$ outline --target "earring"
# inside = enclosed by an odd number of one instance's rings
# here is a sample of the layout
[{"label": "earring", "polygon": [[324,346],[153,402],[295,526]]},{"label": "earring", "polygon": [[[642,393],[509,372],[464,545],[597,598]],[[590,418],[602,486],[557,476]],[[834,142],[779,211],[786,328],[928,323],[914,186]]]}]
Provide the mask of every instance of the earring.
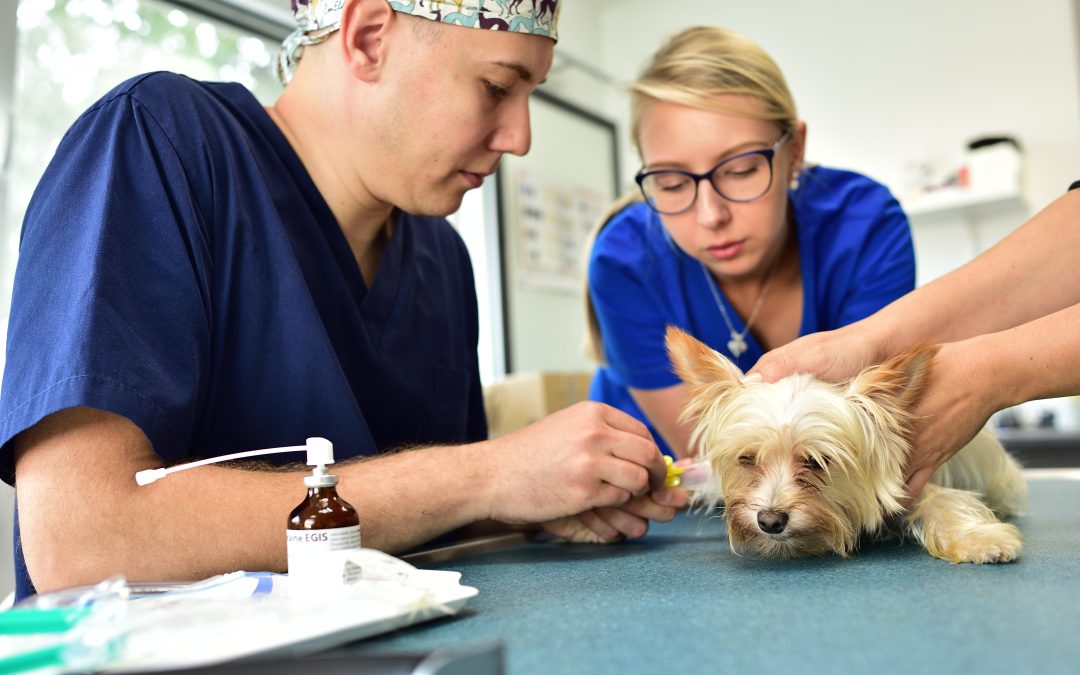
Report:
[{"label": "earring", "polygon": [[790,190],[795,191],[799,189],[800,185],[799,178],[799,173],[794,173],[789,184]]}]

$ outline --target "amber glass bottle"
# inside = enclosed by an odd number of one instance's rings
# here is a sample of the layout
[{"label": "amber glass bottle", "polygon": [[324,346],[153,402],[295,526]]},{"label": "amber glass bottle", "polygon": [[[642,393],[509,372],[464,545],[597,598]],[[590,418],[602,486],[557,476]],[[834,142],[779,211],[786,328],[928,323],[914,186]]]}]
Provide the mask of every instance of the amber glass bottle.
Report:
[{"label": "amber glass bottle", "polygon": [[320,554],[346,549],[360,548],[360,522],[356,509],[340,497],[337,492],[338,477],[329,473],[322,464],[314,469],[313,474],[304,478],[307,489],[307,498],[290,513],[287,529],[288,562],[290,577],[305,574],[307,570],[313,569],[311,564]]}]

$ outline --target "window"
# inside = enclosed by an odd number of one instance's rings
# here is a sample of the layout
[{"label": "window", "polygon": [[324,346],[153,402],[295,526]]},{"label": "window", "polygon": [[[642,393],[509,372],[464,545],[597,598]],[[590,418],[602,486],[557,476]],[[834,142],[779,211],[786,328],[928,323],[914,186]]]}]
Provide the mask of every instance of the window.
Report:
[{"label": "window", "polygon": [[13,116],[10,166],[6,209],[0,212],[2,231],[0,306],[0,335],[5,335],[22,219],[34,189],[65,131],[86,108],[116,85],[137,74],[157,70],[177,71],[197,79],[235,81],[246,85],[263,102],[272,103],[282,91],[272,69],[279,42],[162,0],[20,0],[17,10],[16,73],[12,104]]}]

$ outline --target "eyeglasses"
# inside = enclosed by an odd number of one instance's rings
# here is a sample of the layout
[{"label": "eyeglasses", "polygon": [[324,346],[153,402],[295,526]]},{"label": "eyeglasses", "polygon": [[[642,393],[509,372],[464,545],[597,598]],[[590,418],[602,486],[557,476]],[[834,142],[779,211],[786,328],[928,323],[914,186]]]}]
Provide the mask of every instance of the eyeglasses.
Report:
[{"label": "eyeglasses", "polygon": [[790,138],[791,130],[784,133],[770,148],[747,152],[723,160],[707,172],[699,174],[680,170],[669,169],[639,172],[635,179],[646,201],[652,209],[663,215],[677,215],[690,209],[696,202],[700,181],[707,179],[715,191],[724,199],[734,202],[751,202],[765,195],[771,186],[773,175],[772,161],[780,146]]}]

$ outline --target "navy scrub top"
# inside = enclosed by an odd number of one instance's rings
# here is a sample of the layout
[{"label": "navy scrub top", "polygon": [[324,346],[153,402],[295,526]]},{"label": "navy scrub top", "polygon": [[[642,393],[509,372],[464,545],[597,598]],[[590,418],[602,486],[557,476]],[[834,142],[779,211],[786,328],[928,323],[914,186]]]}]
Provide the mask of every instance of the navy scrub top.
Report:
[{"label": "navy scrub top", "polygon": [[[466,442],[487,437],[477,359],[477,309],[471,264],[463,241],[445,220],[399,214],[372,287],[367,288],[347,241],[299,158],[257,100],[240,85],[197,82],[175,74],[155,73],[130,80],[108,94],[78,119],[64,138],[35,193],[24,222],[11,311],[6,364],[0,396],[0,477],[11,484],[14,474],[11,438],[53,412],[79,405],[114,412],[137,424],[166,464],[249,449],[301,444],[311,435],[330,439],[338,460],[406,445]],[[33,592],[22,556],[16,515],[16,578],[19,598]],[[267,459],[290,463],[304,458],[288,453]]]}]

